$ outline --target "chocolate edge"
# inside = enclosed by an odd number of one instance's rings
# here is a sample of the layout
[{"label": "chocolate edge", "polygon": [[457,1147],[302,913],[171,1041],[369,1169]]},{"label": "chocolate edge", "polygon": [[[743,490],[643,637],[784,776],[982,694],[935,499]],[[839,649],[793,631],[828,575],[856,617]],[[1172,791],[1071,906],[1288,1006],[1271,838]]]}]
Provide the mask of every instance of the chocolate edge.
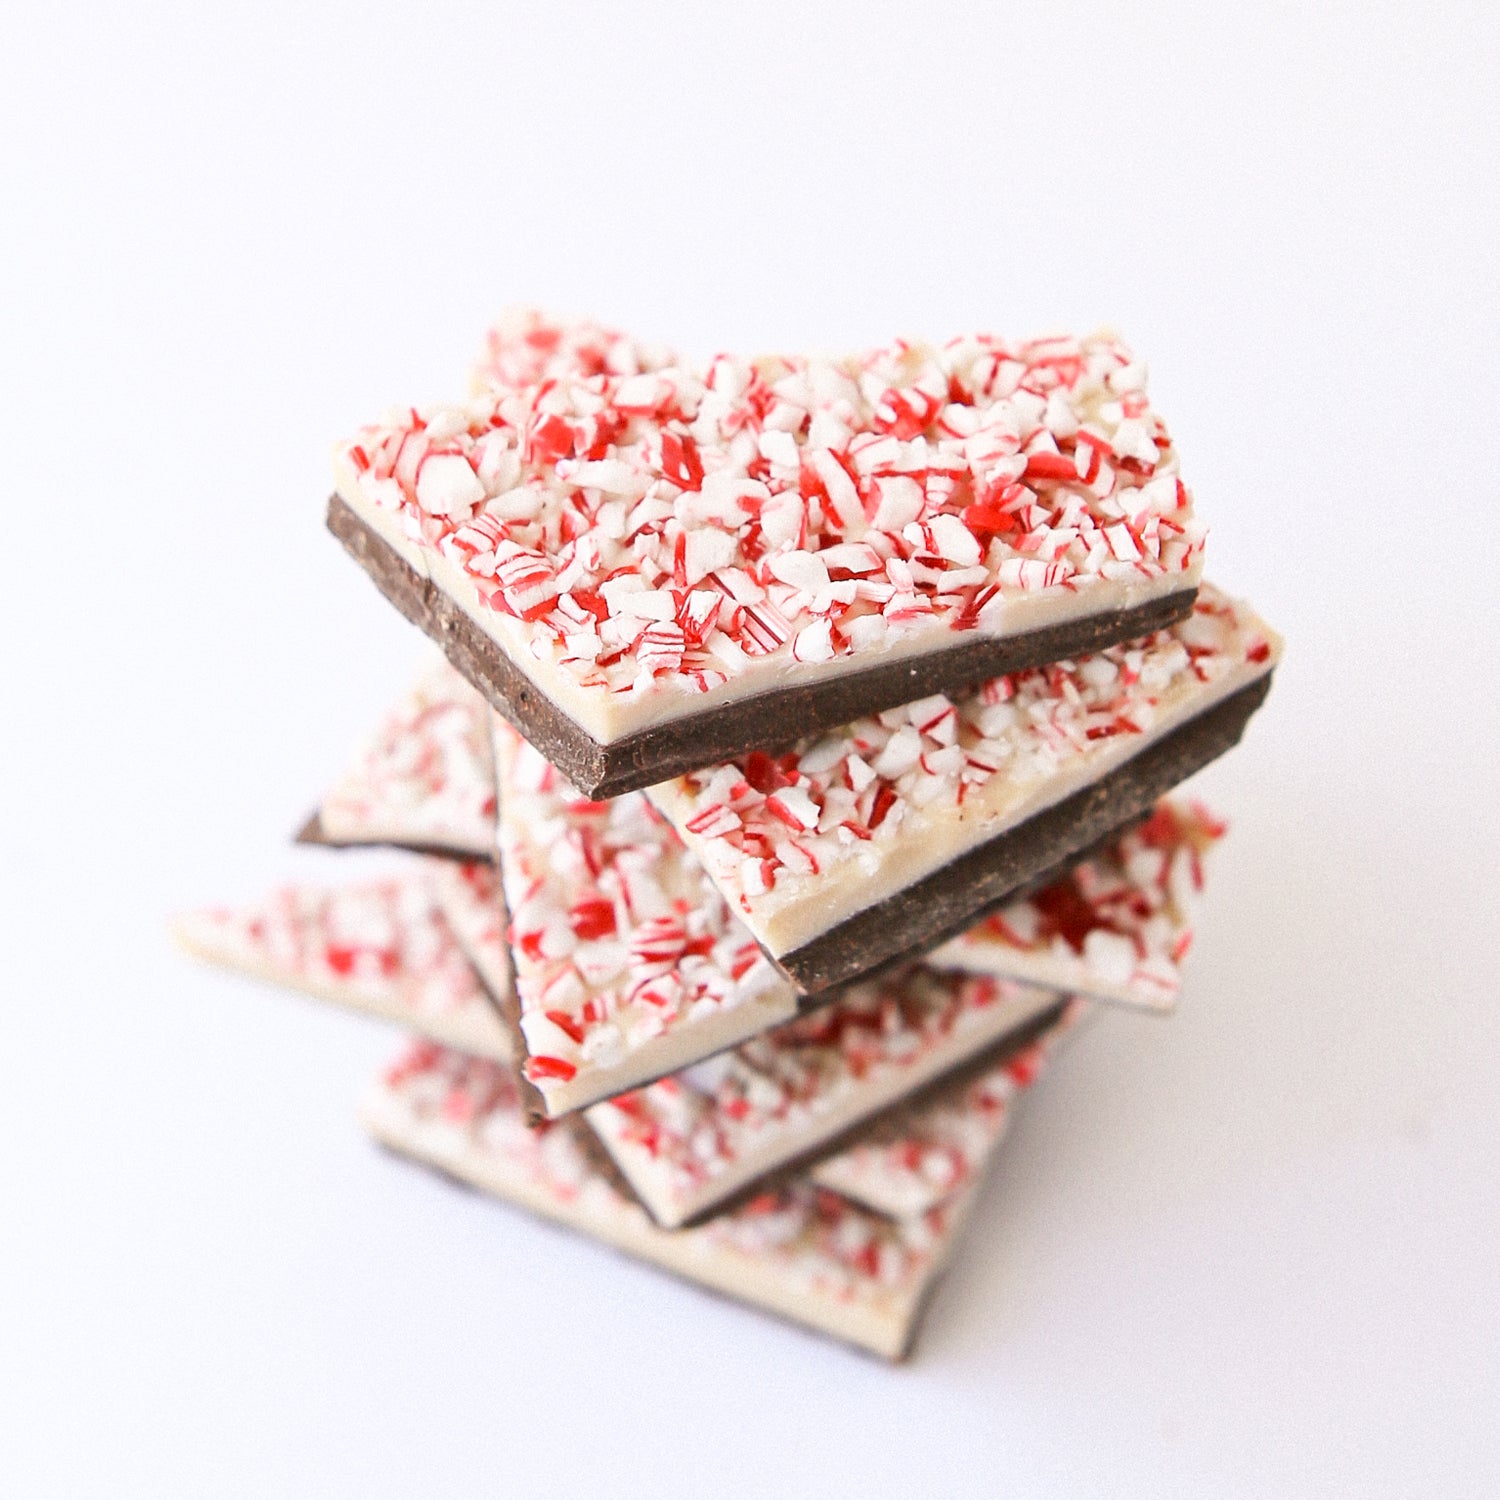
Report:
[{"label": "chocolate edge", "polygon": [[473,686],[581,790],[598,783],[604,774],[603,749],[547,699],[452,601],[429,581],[422,579],[385,539],[380,537],[335,494],[329,498],[327,527],[391,603],[438,644],[454,669]]},{"label": "chocolate edge", "polygon": [[293,843],[298,844],[334,847],[324,831],[319,810],[314,810],[297,830],[293,837]]},{"label": "chocolate edge", "polygon": [[313,812],[292,838],[294,843],[337,850],[384,848],[462,863],[493,863],[492,853],[399,839],[333,838],[325,831],[319,812]]}]

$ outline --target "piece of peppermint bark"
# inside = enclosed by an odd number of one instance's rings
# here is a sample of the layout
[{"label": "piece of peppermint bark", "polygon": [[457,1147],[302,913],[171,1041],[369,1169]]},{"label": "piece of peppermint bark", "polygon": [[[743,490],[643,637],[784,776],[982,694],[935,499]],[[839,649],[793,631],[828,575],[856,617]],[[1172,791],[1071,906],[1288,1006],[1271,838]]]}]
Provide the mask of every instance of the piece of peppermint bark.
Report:
[{"label": "piece of peppermint bark", "polygon": [[510,1069],[425,1043],[412,1046],[372,1088],[361,1110],[362,1123],[380,1143],[448,1175],[702,1286],[892,1360],[904,1358],[974,1198],[972,1183],[910,1217],[892,1218],[801,1176],[693,1229],[663,1230],[600,1169],[568,1123],[530,1125]]},{"label": "piece of peppermint bark", "polygon": [[814,1162],[808,1176],[816,1183],[892,1218],[909,1218],[925,1212],[976,1183],[1012,1121],[1018,1096],[1034,1085],[1059,1048],[1090,1014],[1088,1003],[1074,998],[1039,1036],[977,1072],[972,1070],[911,1102],[887,1111],[861,1130],[843,1150]]},{"label": "piece of peppermint bark", "polygon": [[[537,1117],[554,1117],[628,1090],[736,1044],[797,1014],[797,998],[663,819],[638,792],[599,803],[580,794],[541,753],[497,716],[492,716],[498,793],[497,848],[515,990],[501,1007],[513,1022],[527,1105]],[[472,877],[466,889],[449,880],[441,890],[456,908],[480,888]],[[478,911],[454,916],[466,932],[482,921]]]},{"label": "piece of peppermint bark", "polygon": [[998,678],[955,700],[935,695],[802,741],[781,757],[756,752],[652,788],[649,793],[746,927],[801,992],[814,995],[943,942],[1034,884],[1057,877],[1067,866],[1140,819],[1177,783],[1234,745],[1267,691],[1281,641],[1250,609],[1205,584],[1188,618],[1151,636],[1089,656]]},{"label": "piece of peppermint bark", "polygon": [[337,447],[329,525],[390,599],[439,641],[462,672],[585,793],[610,795],[1007,671],[1095,650],[1165,625],[1189,609],[1202,568],[1202,537],[1169,435],[1145,395],[1143,367],[1112,337],[1060,338],[1014,343],[983,335],[936,346],[900,342],[848,359],[718,357],[702,367],[650,358],[622,336],[590,332],[584,361],[560,330],[555,350],[535,358],[524,337],[548,338],[542,325],[502,339],[465,403],[396,410]]},{"label": "piece of peppermint bark", "polygon": [[943,973],[917,966],[881,980],[854,987],[826,1006],[672,1076],[589,1107],[584,1117],[633,1191],[658,1223],[670,1228],[700,1220],[791,1165],[812,1159],[883,1111],[941,1082],[956,1070],[1005,1049],[1021,1051],[1064,1007],[1057,993],[986,976]]},{"label": "piece of peppermint bark", "polygon": [[207,908],[180,916],[172,925],[173,937],[190,953],[211,963],[401,1025],[448,1046],[507,1062],[512,1058],[511,1040],[491,997],[458,943],[419,872],[337,887],[291,885],[244,906]]},{"label": "piece of peppermint bark", "polygon": [[488,716],[483,700],[441,657],[426,667],[365,741],[299,833],[299,842],[342,846],[389,845],[465,859],[489,859],[493,852],[495,799]]},{"label": "piece of peppermint bark", "polygon": [[1205,856],[1227,827],[1199,802],[1170,798],[1158,803],[1151,816],[1041,889],[1017,898],[927,955],[926,962],[935,967],[1002,976],[1104,1000],[1154,1010],[1171,1010],[1180,993],[1183,962],[1193,942],[1193,923],[1203,890]]}]

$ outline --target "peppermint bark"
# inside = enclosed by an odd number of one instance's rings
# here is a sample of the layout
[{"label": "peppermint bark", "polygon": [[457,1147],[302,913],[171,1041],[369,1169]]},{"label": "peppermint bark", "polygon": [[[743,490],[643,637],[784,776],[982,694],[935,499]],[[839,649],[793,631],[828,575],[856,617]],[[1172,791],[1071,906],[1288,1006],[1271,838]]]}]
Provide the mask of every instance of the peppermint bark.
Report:
[{"label": "peppermint bark", "polygon": [[1040,890],[1016,899],[928,955],[927,962],[937,968],[995,975],[1152,1010],[1170,1010],[1176,1003],[1182,983],[1182,965],[1193,942],[1193,921],[1203,893],[1205,856],[1227,827],[1200,803],[1168,798],[1145,821]]},{"label": "peppermint bark", "polygon": [[1250,610],[1205,585],[1189,619],[1136,643],[989,682],[957,701],[936,695],[805,741],[781,757],[755,753],[651,789],[650,795],[768,954],[803,993],[816,994],[947,939],[1037,881],[1052,878],[1099,843],[1145,815],[1170,787],[1234,744],[1267,690],[1280,641]]},{"label": "peppermint bark", "polygon": [[443,1044],[508,1062],[513,1048],[490,993],[484,988],[420,876],[412,875],[335,888],[290,885],[255,903],[236,908],[213,907],[183,915],[173,923],[173,936],[184,949],[211,963],[399,1024]]},{"label": "peppermint bark", "polygon": [[441,659],[424,670],[408,692],[393,705],[322,800],[317,811],[300,832],[298,841],[341,846],[384,844],[469,859],[486,859],[492,855],[495,812],[494,775],[483,699]]},{"label": "peppermint bark", "polygon": [[976,1184],[1012,1122],[1018,1096],[1034,1085],[1058,1049],[1088,1016],[1087,1003],[1074,999],[1039,1037],[985,1068],[928,1092],[922,1099],[890,1110],[864,1128],[847,1148],[815,1163],[810,1170],[812,1181],[892,1218],[913,1218]]},{"label": "peppermint bark", "polygon": [[633,1190],[659,1224],[671,1228],[703,1218],[774,1173],[819,1154],[886,1108],[917,1093],[978,1056],[1008,1046],[1013,1050],[1061,1010],[1057,994],[984,976],[947,974],[916,968],[878,983],[855,987],[839,1000],[680,1073],[590,1107],[584,1116]]},{"label": "peppermint bark", "polygon": [[584,797],[533,747],[497,717],[494,744],[499,794],[498,853],[515,985],[506,1009],[515,1024],[528,1100],[536,1115],[554,1117],[642,1084],[744,1040],[797,1013],[796,997],[672,831],[638,792],[600,803]]},{"label": "peppermint bark", "polygon": [[457,666],[586,792],[622,791],[761,742],[792,711],[803,729],[834,725],[921,695],[1134,636],[1177,617],[1189,604],[1201,569],[1202,539],[1166,428],[1145,397],[1143,366],[1107,337],[1010,343],[984,335],[936,347],[901,343],[843,360],[717,358],[701,369],[647,360],[628,341],[604,342],[585,369],[567,352],[541,363],[505,345],[467,404],[396,411],[338,447],[330,525],[398,606],[442,642]]},{"label": "peppermint bark", "polygon": [[907,1354],[925,1306],[972,1201],[973,1188],[961,1190],[912,1218],[891,1219],[802,1178],[691,1230],[666,1231],[653,1224],[639,1205],[621,1194],[595,1166],[573,1132],[564,1125],[529,1126],[510,1070],[429,1045],[417,1045],[387,1071],[366,1100],[361,1117],[372,1134],[385,1145],[463,1181],[708,1288],[890,1359]]}]

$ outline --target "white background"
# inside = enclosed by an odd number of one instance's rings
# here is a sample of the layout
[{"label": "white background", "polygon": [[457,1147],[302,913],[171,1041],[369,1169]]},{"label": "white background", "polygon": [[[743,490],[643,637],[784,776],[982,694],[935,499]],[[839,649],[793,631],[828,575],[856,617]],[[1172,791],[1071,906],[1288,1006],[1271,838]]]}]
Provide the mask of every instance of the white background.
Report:
[{"label": "white background", "polygon": [[[358,6],[7,6],[0,24],[0,503],[3,513],[0,877],[0,1490],[9,1495],[835,1495],[1493,1493],[1500,1476],[1500,1069],[1495,1001],[1497,668],[1497,13],[1494,5],[1004,6],[423,6],[373,18]],[[692,351],[866,344],[894,335],[1118,326],[1147,358],[1211,532],[1211,572],[1285,630],[1289,656],[1242,749],[1200,780],[1232,821],[1180,1015],[1166,1023],[1118,1014],[1088,1034],[1026,1107],[910,1368],[892,1370],[706,1297],[382,1157],[358,1135],[350,1106],[394,1039],[352,1019],[191,966],[165,942],[169,911],[353,867],[285,840],[423,648],[320,528],[329,443],[390,403],[454,393],[489,316],[513,300],[592,313]]]}]

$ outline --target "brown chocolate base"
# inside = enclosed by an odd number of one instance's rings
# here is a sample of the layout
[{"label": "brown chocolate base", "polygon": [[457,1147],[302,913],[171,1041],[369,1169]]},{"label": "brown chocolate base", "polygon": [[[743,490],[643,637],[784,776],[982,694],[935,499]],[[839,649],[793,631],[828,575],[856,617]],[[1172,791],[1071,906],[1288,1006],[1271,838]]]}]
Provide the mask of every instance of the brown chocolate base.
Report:
[{"label": "brown chocolate base", "polygon": [[384,847],[466,863],[489,863],[493,861],[493,852],[487,851],[482,853],[443,845],[396,839],[337,838],[330,836],[321,821],[320,813],[314,811],[294,834],[294,843],[337,849],[371,848]]},{"label": "brown chocolate base", "polygon": [[1098,781],[834,927],[810,943],[772,961],[813,1005],[836,989],[936,947],[1045,878],[1054,878],[1104,841],[1146,815],[1161,795],[1238,743],[1247,722],[1270,690],[1270,672],[1170,733]]},{"label": "brown chocolate base", "polygon": [[1190,613],[1197,589],[1184,589],[1127,610],[1116,610],[1000,639],[969,632],[941,650],[753,696],[688,714],[636,732],[607,745],[598,742],[558,708],[440,588],[420,576],[335,493],[330,499],[326,524],[389,600],[440,645],[454,667],[580,790],[592,798],[611,797],[723,761],[752,748],[780,750],[796,740],[935,693],[954,693],[987,678],[1091,652],[1153,633]]}]

